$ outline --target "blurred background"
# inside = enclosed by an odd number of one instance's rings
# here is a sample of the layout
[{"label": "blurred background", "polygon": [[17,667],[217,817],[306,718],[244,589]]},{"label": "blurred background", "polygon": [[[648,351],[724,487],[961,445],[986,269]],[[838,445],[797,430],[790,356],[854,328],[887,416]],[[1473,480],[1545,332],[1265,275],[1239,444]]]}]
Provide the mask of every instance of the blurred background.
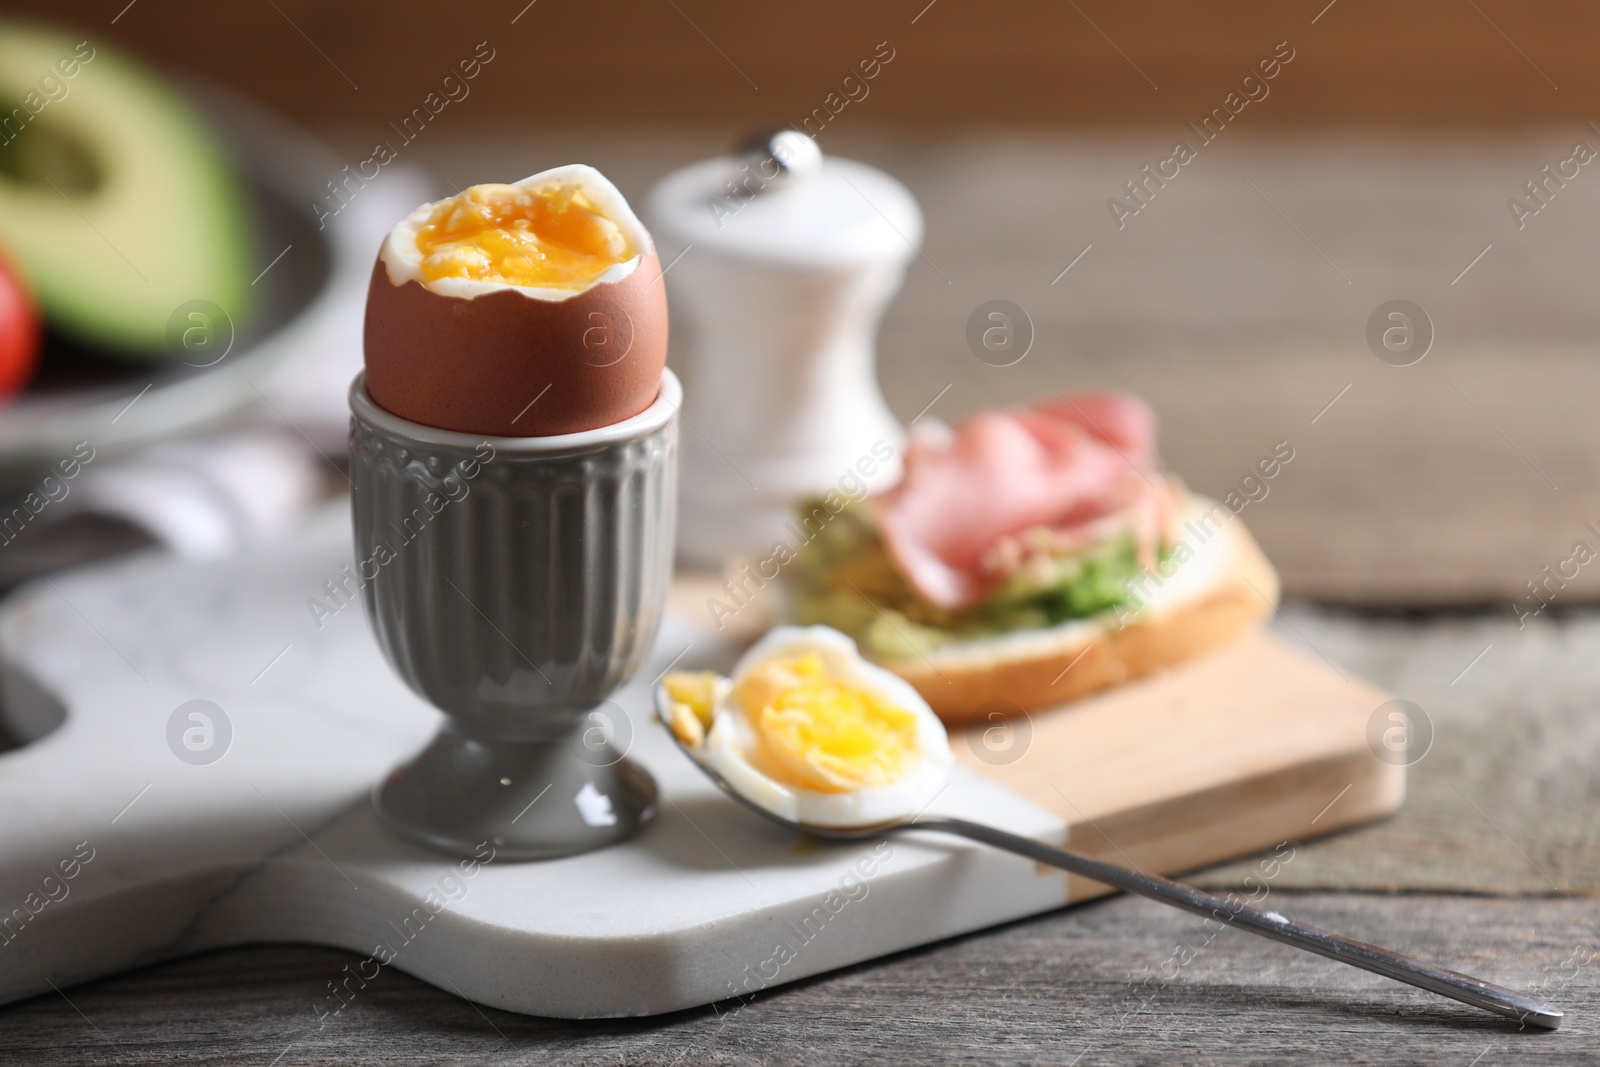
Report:
[{"label": "blurred background", "polygon": [[[636,204],[667,171],[727,149],[756,122],[775,122],[812,132],[825,153],[861,159],[896,175],[921,201],[928,234],[880,333],[883,392],[903,422],[925,409],[950,422],[978,408],[1090,385],[1134,389],[1159,409],[1167,462],[1199,490],[1222,497],[1281,441],[1296,457],[1242,515],[1282,571],[1289,595],[1378,607],[1486,606],[1504,613],[1577,604],[1600,593],[1600,567],[1530,591],[1600,520],[1600,423],[1595,418],[1599,178],[1586,163],[1600,144],[1600,71],[1586,54],[1600,10],[1568,1],[1514,6],[1502,0],[1179,4],[909,2],[780,6],[701,0],[599,5],[547,0],[462,5],[274,0],[239,5],[115,0],[77,4],[7,3],[6,18],[47,20],[99,51],[83,72],[122,52],[171,77],[251,185],[236,208],[251,219],[239,273],[252,300],[231,356],[195,373],[211,355],[121,361],[95,353],[51,314],[44,361],[28,393],[0,414],[0,446],[21,492],[81,439],[100,449],[76,495],[76,534],[10,546],[7,582],[68,557],[156,540],[182,551],[212,555],[281,534],[301,508],[340,486],[344,385],[358,364],[361,291],[381,233],[420,199],[577,160],[599,166]],[[1030,319],[1034,346],[1015,366],[988,366],[965,343],[968,315],[992,298],[1013,301]],[[1396,299],[1420,308],[1416,346],[1402,359],[1369,340],[1369,322]],[[223,445],[149,452],[146,442],[179,429]],[[1147,180],[1181,140],[1195,151],[1164,183]],[[174,520],[171,499],[216,499],[219,484],[229,502],[219,517],[198,503]],[[25,94],[41,74],[10,64],[6,93]],[[70,94],[34,121],[79,122]]]}]

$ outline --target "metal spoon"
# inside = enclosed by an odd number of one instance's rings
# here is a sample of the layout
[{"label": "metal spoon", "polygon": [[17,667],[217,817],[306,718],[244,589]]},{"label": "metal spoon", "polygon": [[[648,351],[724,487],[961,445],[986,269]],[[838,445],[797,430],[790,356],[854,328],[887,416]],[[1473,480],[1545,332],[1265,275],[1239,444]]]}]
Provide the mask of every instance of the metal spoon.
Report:
[{"label": "metal spoon", "polygon": [[850,828],[814,826],[780,817],[742,795],[733,784],[705,762],[670,727],[671,701],[663,686],[655,690],[656,714],[676,746],[730,798],[785,828],[827,840],[858,841],[904,831],[936,831],[965,837],[1189,912],[1233,924],[1250,932],[1439,994],[1535,1028],[1553,1031],[1560,1026],[1565,1014],[1552,1005],[1454,971],[1427,964],[1389,950],[1288,920],[1275,912],[1262,912],[1165,878],[1113,865],[981,824],[944,816],[924,816]]}]

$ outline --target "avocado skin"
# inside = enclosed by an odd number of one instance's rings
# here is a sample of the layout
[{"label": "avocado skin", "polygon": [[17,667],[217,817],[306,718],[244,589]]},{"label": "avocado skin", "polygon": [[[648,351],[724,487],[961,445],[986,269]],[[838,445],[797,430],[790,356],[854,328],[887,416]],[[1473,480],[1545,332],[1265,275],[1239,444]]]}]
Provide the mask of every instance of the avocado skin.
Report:
[{"label": "avocado skin", "polygon": [[252,306],[251,267],[256,257],[248,223],[248,198],[216,138],[196,109],[153,71],[113,49],[54,27],[0,20],[0,242],[25,274],[51,326],[116,358],[163,359],[184,356],[183,330],[195,322],[180,310],[199,301],[222,308],[236,333],[246,324]]}]

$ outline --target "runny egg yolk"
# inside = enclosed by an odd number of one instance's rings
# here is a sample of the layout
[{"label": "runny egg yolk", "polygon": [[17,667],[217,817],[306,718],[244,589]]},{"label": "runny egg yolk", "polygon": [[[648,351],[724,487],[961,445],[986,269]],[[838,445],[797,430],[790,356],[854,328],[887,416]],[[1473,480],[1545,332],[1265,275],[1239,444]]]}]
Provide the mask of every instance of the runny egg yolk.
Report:
[{"label": "runny egg yolk", "polygon": [[421,272],[426,280],[457,278],[535,288],[581,290],[590,286],[608,269],[637,255],[615,222],[603,215],[578,185],[558,182],[537,188],[491,184],[473,186],[440,203],[416,232],[416,246],[421,258]]},{"label": "runny egg yolk", "polygon": [[693,747],[701,744],[713,721],[720,677],[712,672],[673,672],[666,675],[663,682],[671,702],[670,717],[667,724],[684,743]]},{"label": "runny egg yolk", "polygon": [[743,709],[758,741],[757,758],[772,779],[798,789],[837,793],[890,785],[905,777],[919,758],[917,719],[913,713],[888,703],[872,692],[849,685],[831,674],[820,656],[814,652],[768,660],[753,667],[736,685],[731,698]]}]

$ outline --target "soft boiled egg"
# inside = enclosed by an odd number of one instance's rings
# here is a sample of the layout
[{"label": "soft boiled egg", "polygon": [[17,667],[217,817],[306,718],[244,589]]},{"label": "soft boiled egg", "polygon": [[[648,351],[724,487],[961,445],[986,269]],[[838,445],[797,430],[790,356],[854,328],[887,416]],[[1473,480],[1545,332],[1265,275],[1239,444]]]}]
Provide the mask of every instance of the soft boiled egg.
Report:
[{"label": "soft boiled egg", "polygon": [[895,674],[863,659],[850,637],[825,626],[774,628],[741,658],[731,678],[688,672],[669,674],[663,681],[670,704],[669,728],[708,766],[722,775],[741,795],[782,818],[822,826],[839,827],[868,825],[918,814],[944,789],[953,759],[944,727],[918,692]]},{"label": "soft boiled egg", "polygon": [[523,437],[563,435],[606,426],[640,413],[656,399],[666,356],[667,308],[661,269],[652,238],[620,192],[592,166],[572,165],[545,171],[509,184],[477,184],[441,201],[422,205],[392,228],[383,245],[369,285],[364,340],[367,391],[375,403],[395,415],[430,427],[482,435]]}]

